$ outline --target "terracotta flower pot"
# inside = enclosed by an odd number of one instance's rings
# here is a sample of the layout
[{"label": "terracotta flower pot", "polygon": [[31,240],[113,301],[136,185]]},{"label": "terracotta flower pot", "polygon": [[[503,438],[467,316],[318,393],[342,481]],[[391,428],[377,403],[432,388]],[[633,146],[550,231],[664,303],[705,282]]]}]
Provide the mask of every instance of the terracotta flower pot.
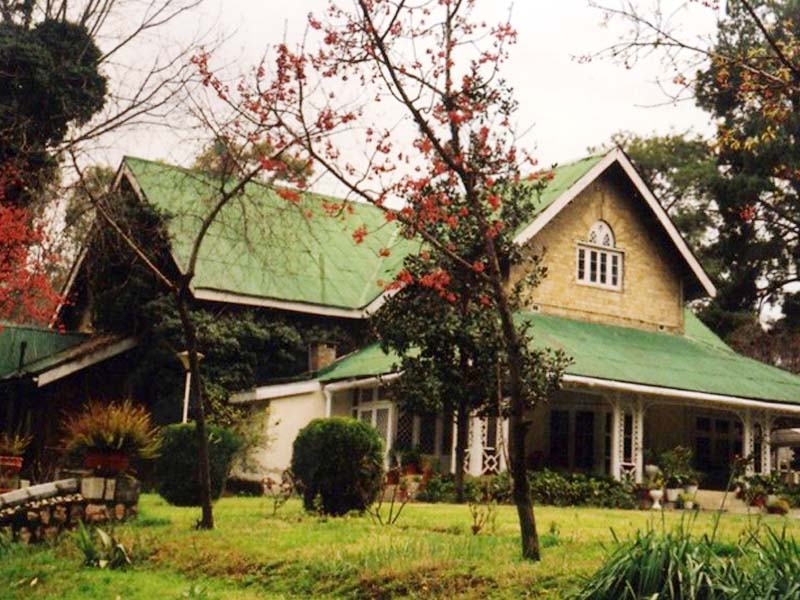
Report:
[{"label": "terracotta flower pot", "polygon": [[84,458],[84,467],[92,470],[101,475],[117,475],[126,471],[129,465],[129,459],[128,455],[122,452],[114,452],[94,450],[87,452]]},{"label": "terracotta flower pot", "polygon": [[10,475],[15,475],[21,471],[23,464],[23,457],[17,456],[0,456],[0,472]]}]

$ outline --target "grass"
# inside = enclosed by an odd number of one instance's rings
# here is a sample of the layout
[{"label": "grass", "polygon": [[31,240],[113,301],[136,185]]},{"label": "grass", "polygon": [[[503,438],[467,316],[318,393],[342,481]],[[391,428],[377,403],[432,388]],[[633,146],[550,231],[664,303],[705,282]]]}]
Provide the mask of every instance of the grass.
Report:
[{"label": "grass", "polygon": [[[623,538],[663,517],[646,512],[581,508],[537,507],[536,514],[544,548],[542,562],[535,564],[520,560],[514,507],[499,507],[495,531],[473,536],[470,531],[471,520],[466,506],[410,504],[396,526],[379,526],[367,516],[324,520],[304,513],[298,501],[291,501],[273,518],[264,498],[224,498],[215,505],[216,530],[194,531],[198,510],[172,507],[155,495],[143,495],[140,505],[140,517],[136,522],[117,527],[115,533],[133,551],[135,566],[121,572],[84,568],[78,551],[69,535],[51,546],[15,547],[0,560],[0,598],[77,598],[164,599],[188,597],[224,600],[315,597],[343,598],[437,597],[496,598],[561,598],[573,591],[578,583],[600,565],[615,534]],[[723,517],[718,538],[722,543],[735,544],[748,524],[748,517],[731,515]],[[775,526],[787,525],[788,533],[800,537],[800,524],[782,517],[766,517]],[[712,529],[712,515],[701,513],[692,529],[697,535]],[[680,521],[680,513],[665,513],[667,527]]]}]

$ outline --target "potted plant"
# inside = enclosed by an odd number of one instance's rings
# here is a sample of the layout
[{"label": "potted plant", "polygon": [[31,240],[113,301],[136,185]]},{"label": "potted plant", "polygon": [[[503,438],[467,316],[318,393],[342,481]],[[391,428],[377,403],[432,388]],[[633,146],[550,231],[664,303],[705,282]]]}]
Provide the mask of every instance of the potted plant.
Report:
[{"label": "potted plant", "polygon": [[680,502],[683,508],[687,510],[693,510],[695,506],[695,502],[694,495],[685,494],[685,493],[680,495]]},{"label": "potted plant", "polygon": [[158,441],[157,430],[152,426],[149,413],[143,407],[134,405],[130,400],[116,403],[89,402],[80,413],[66,419],[64,443],[68,451],[83,458],[84,467],[102,476],[115,476],[126,471],[132,458],[153,458],[157,455]]},{"label": "potted plant", "polygon": [[769,514],[785,515],[789,513],[790,509],[790,505],[788,501],[782,498],[778,498],[773,501],[767,503],[766,507]]},{"label": "potted plant", "polygon": [[10,489],[9,482],[17,477],[23,466],[23,456],[31,441],[31,437],[18,434],[11,434],[7,432],[3,432],[0,436],[0,491],[5,491]]},{"label": "potted plant", "polygon": [[683,481],[681,477],[673,474],[668,476],[666,479],[666,487],[665,494],[667,502],[674,503],[678,502],[680,496],[683,491],[682,485]]},{"label": "potted plant", "polygon": [[690,469],[686,478],[684,486],[684,492],[690,495],[695,496],[699,488],[699,483],[701,475],[699,472],[693,469]]},{"label": "potted plant", "polygon": [[691,449],[681,446],[676,446],[675,448],[663,452],[660,456],[659,460],[661,468],[665,475],[666,479],[666,498],[668,502],[677,502],[685,484],[686,484],[692,471],[691,463],[692,455]]},{"label": "potted plant", "polygon": [[415,446],[404,450],[400,452],[402,472],[403,475],[416,475],[420,473],[420,467],[421,455],[418,447]]},{"label": "potted plant", "polygon": [[648,481],[649,494],[653,502],[651,509],[658,510],[662,509],[662,506],[660,502],[664,494],[663,489],[664,481],[661,473],[657,473]]}]

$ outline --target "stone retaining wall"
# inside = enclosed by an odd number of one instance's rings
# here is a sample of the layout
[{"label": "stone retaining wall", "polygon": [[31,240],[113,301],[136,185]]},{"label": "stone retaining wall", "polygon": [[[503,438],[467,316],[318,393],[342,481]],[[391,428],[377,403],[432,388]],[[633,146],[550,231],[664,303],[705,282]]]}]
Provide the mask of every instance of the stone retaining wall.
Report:
[{"label": "stone retaining wall", "polygon": [[121,521],[135,516],[138,512],[138,500],[140,485],[136,479],[126,476],[115,478],[88,477],[65,479],[20,489],[0,495],[0,529],[7,531],[13,539],[23,542],[50,540],[58,536],[61,531],[77,526],[79,520],[88,523],[102,523],[110,521]]}]

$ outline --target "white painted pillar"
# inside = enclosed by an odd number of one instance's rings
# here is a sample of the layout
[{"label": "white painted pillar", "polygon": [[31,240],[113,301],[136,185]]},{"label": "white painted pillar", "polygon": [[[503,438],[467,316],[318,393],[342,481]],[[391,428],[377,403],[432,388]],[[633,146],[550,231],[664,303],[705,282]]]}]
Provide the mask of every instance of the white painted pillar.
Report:
[{"label": "white painted pillar", "polygon": [[483,445],[481,419],[477,417],[471,418],[470,437],[470,442],[469,465],[468,472],[474,476],[480,476],[482,472]]},{"label": "white painted pillar", "polygon": [[769,475],[772,469],[771,450],[771,428],[773,418],[767,413],[765,412],[762,423],[762,444],[761,448],[762,468],[762,474]]},{"label": "white painted pillar", "polygon": [[[745,408],[739,413],[742,423],[742,451],[743,457],[752,458],[754,451],[753,422],[752,414],[750,408]],[[752,463],[748,462],[745,468],[745,474],[749,476],[754,473],[754,467]]]},{"label": "white painted pillar", "polygon": [[507,418],[499,418],[500,427],[498,448],[499,456],[499,471],[502,472],[508,470],[508,461],[507,461],[509,445],[509,422]]},{"label": "white painted pillar", "polygon": [[645,407],[642,399],[637,399],[633,406],[633,461],[635,465],[635,483],[642,483],[644,471],[644,459],[643,455],[644,447],[644,419]]},{"label": "white painted pillar", "polygon": [[333,393],[329,390],[327,388],[323,388],[323,392],[325,400],[325,417],[329,419],[332,415],[332,399]]},{"label": "white painted pillar", "polygon": [[610,461],[611,477],[617,480],[621,480],[621,467],[622,441],[620,433],[622,429],[622,412],[619,403],[615,400],[611,400],[612,412],[611,426]]},{"label": "white painted pillar", "polygon": [[456,451],[458,435],[458,431],[457,420],[454,412],[452,423],[448,424],[452,429],[451,451],[450,456],[450,473],[455,475],[456,471]]}]

